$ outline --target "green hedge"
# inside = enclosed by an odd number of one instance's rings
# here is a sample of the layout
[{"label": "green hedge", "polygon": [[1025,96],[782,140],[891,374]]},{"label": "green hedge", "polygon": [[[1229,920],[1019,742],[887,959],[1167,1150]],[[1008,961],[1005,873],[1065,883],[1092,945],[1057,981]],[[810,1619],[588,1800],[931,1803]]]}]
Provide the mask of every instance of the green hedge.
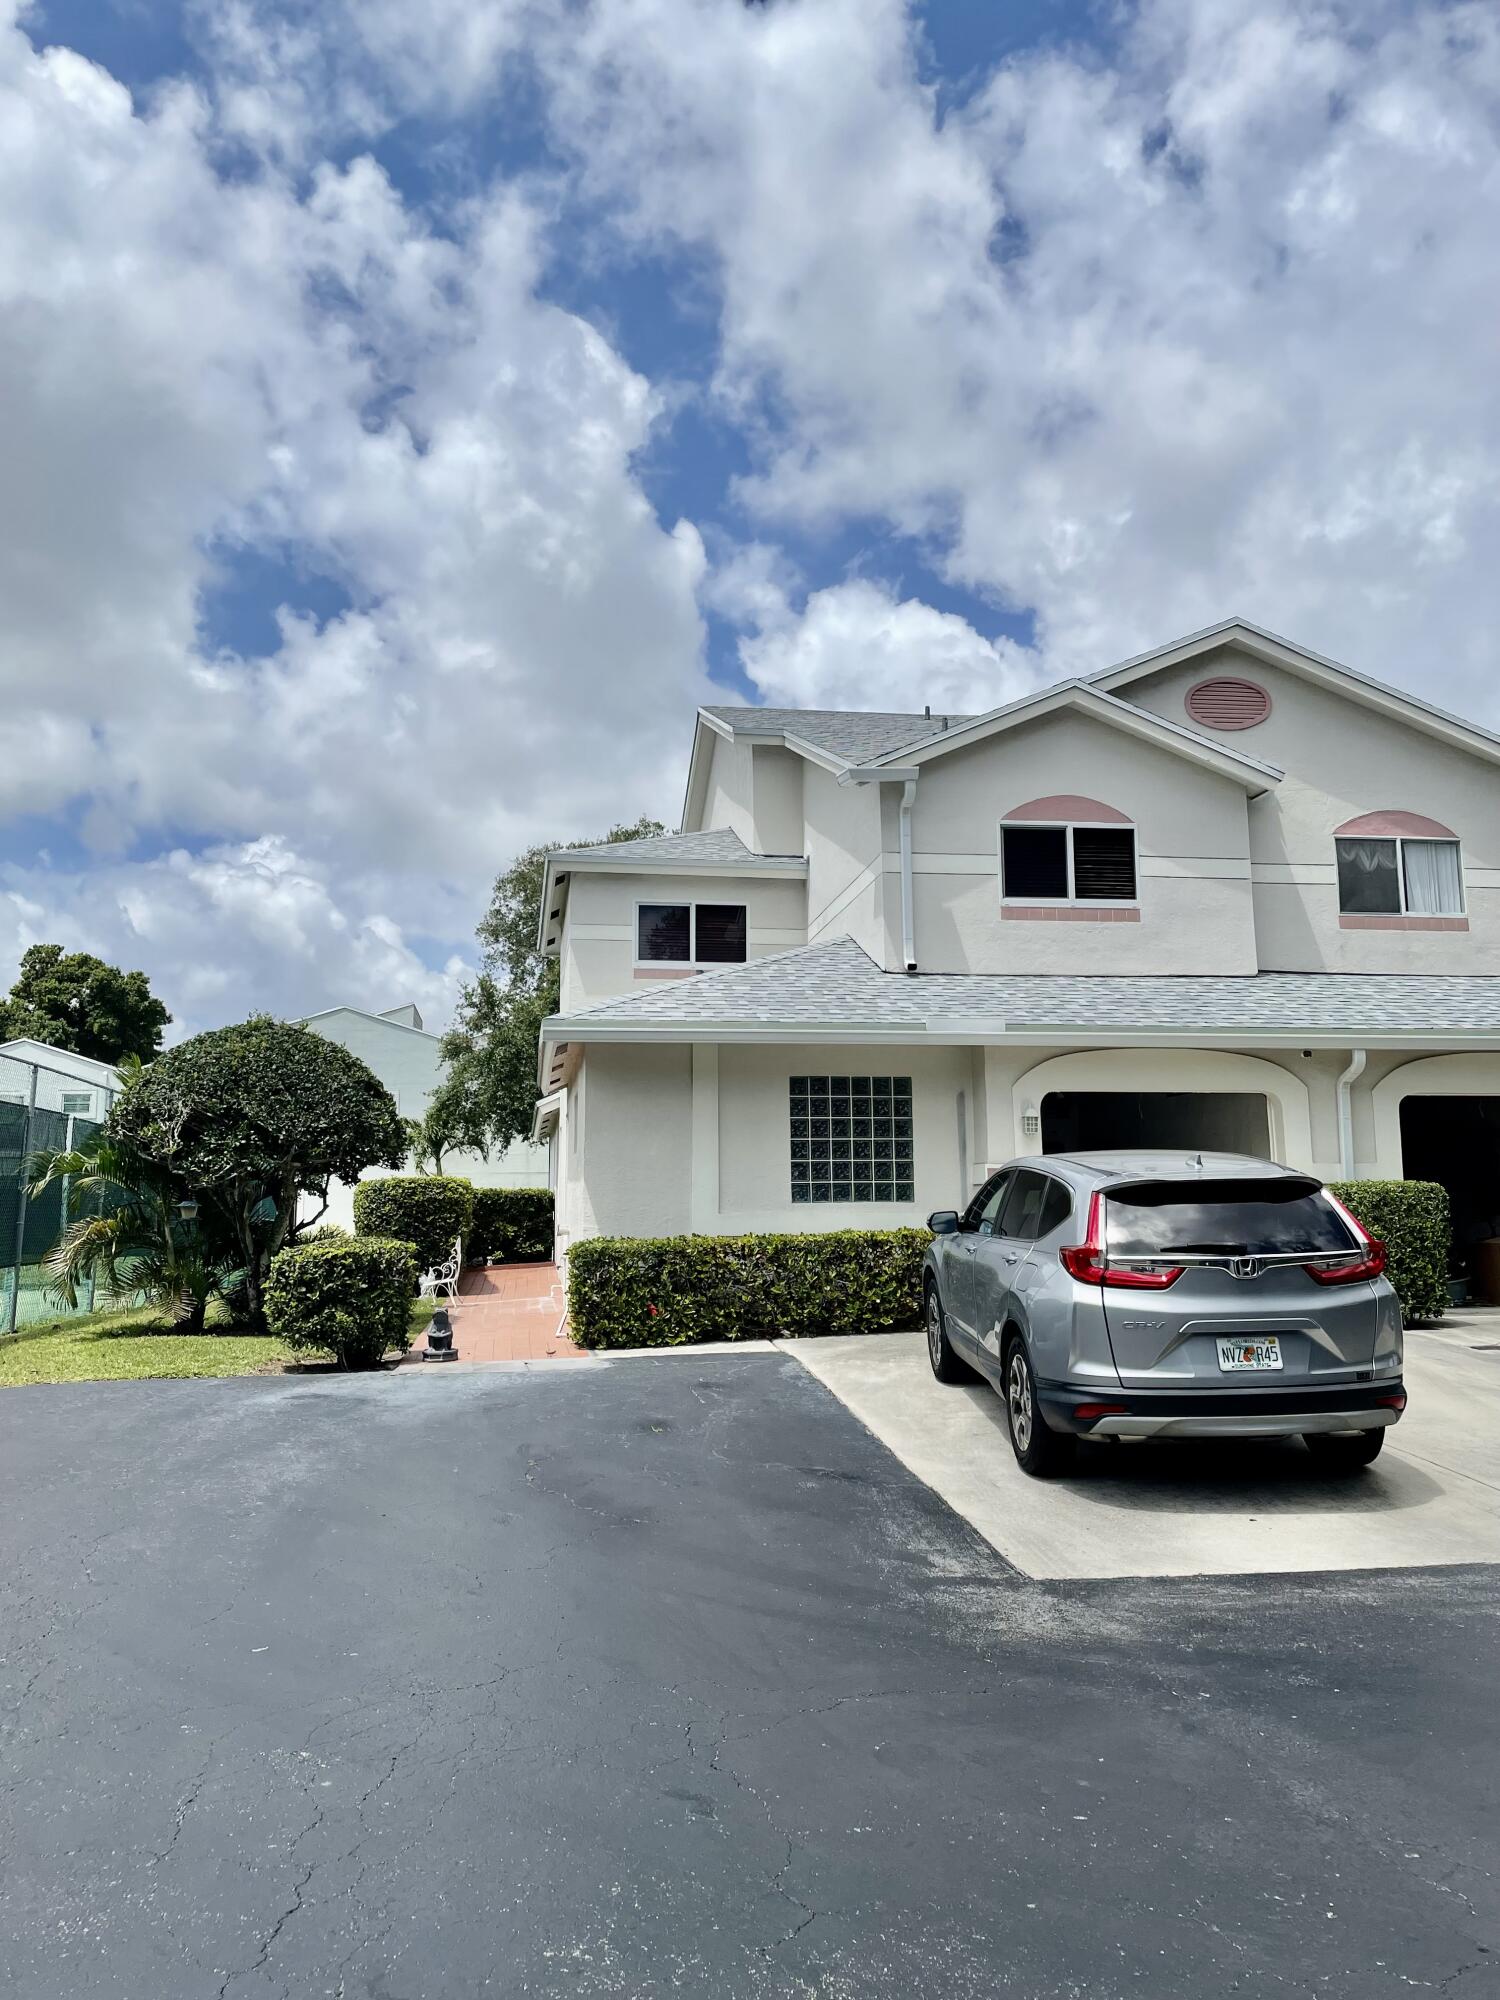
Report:
[{"label": "green hedge", "polygon": [[470,1257],[497,1259],[502,1262],[548,1261],[554,1255],[554,1196],[550,1189],[540,1188],[475,1187],[473,1194],[473,1223],[469,1246]]},{"label": "green hedge", "polygon": [[471,1232],[474,1190],[467,1180],[451,1177],[415,1175],[378,1178],[360,1182],[354,1192],[353,1207],[357,1236],[396,1239],[411,1244],[416,1251],[419,1272],[434,1269],[450,1256],[455,1238],[468,1239]]},{"label": "green hedge", "polygon": [[410,1303],[419,1276],[415,1254],[408,1242],[364,1236],[344,1241],[329,1240],[284,1250],[273,1257],[265,1292],[265,1313],[268,1330],[295,1348],[330,1350],[344,1370],[378,1367],[389,1347],[404,1350],[410,1345]]},{"label": "green hedge", "polygon": [[917,1326],[921,1318],[921,1261],[930,1237],[925,1228],[725,1237],[695,1236],[660,1239],[594,1238],[573,1245],[568,1254],[569,1317],[574,1339],[589,1348],[629,1347],[762,1338],[783,1332],[795,1335],[870,1332]]},{"label": "green hedge", "polygon": [[1449,1300],[1448,1281],[1451,1228],[1450,1206],[1446,1190],[1436,1182],[1367,1180],[1329,1183],[1329,1189],[1387,1249],[1387,1275],[1398,1296],[1406,1322],[1441,1319]]}]

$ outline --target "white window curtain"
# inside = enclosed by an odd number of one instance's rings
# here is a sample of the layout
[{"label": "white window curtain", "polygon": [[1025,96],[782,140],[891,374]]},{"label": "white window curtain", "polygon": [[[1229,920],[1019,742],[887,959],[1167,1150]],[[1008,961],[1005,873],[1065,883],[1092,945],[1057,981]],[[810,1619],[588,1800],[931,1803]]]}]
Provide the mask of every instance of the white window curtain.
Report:
[{"label": "white window curtain", "polygon": [[1457,842],[1409,839],[1403,842],[1407,909],[1413,915],[1456,915],[1462,913],[1462,882],[1459,847]]}]

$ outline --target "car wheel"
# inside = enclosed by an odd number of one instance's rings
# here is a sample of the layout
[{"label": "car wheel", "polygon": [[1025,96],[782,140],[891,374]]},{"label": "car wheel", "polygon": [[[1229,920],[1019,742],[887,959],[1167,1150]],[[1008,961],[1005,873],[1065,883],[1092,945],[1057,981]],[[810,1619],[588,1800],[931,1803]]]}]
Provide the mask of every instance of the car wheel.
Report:
[{"label": "car wheel", "polygon": [[1004,1378],[1004,1396],[1010,1440],[1019,1466],[1030,1476],[1041,1478],[1056,1476],[1070,1464],[1074,1455],[1075,1438],[1070,1434],[1054,1432],[1041,1414],[1033,1372],[1023,1340],[1016,1336],[1007,1349]]},{"label": "car wheel", "polygon": [[945,1317],[936,1284],[929,1284],[926,1295],[925,1325],[928,1355],[933,1374],[938,1381],[948,1385],[972,1381],[975,1373],[954,1351],[947,1336]]},{"label": "car wheel", "polygon": [[1358,1432],[1324,1433],[1306,1434],[1304,1440],[1314,1458],[1329,1472],[1353,1472],[1371,1464],[1382,1451],[1385,1432],[1383,1427]]}]

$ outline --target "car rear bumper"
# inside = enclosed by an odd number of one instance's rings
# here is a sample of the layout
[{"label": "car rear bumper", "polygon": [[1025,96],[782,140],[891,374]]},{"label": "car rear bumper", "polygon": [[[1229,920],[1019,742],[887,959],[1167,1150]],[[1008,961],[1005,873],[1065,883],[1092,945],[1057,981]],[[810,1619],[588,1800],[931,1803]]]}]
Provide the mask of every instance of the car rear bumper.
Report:
[{"label": "car rear bumper", "polygon": [[1145,1437],[1272,1437],[1381,1428],[1398,1422],[1407,1401],[1401,1381],[1334,1387],[1318,1385],[1237,1391],[1220,1389],[1153,1391],[1127,1390],[1118,1394],[1048,1385],[1037,1391],[1042,1412],[1051,1429],[1086,1436]]}]

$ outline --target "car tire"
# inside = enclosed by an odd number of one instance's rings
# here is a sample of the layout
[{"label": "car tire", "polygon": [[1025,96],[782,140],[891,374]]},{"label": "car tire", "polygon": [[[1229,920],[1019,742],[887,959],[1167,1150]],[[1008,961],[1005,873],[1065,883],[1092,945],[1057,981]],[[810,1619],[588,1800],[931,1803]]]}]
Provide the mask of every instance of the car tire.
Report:
[{"label": "car tire", "polygon": [[971,1382],[975,1379],[974,1371],[955,1353],[946,1332],[946,1321],[937,1286],[930,1283],[926,1288],[924,1317],[928,1356],[934,1377],[941,1383],[952,1385]]},{"label": "car tire", "polygon": [[1035,1478],[1055,1477],[1066,1470],[1073,1462],[1076,1441],[1072,1434],[1053,1431],[1042,1416],[1033,1372],[1024,1341],[1016,1335],[1006,1349],[1002,1392],[1006,1410],[1007,1427],[1016,1460],[1024,1472]]},{"label": "car tire", "polygon": [[1352,1433],[1346,1432],[1305,1434],[1304,1441],[1315,1460],[1328,1472],[1355,1472],[1371,1464],[1379,1455],[1383,1447],[1385,1429],[1381,1427]]}]

